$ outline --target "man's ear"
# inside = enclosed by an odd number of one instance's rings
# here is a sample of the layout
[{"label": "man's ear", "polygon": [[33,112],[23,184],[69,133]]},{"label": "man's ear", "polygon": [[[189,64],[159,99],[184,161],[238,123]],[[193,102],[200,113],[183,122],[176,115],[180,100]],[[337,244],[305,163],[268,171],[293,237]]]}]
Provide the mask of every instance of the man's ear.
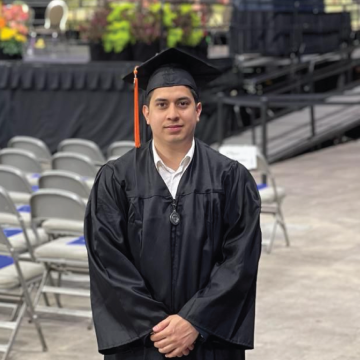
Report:
[{"label": "man's ear", "polygon": [[200,121],[200,117],[202,110],[202,103],[200,102],[196,104],[197,122],[198,120],[198,122]]},{"label": "man's ear", "polygon": [[143,116],[145,117],[147,125],[149,125],[149,107],[147,105],[143,105],[142,110]]}]

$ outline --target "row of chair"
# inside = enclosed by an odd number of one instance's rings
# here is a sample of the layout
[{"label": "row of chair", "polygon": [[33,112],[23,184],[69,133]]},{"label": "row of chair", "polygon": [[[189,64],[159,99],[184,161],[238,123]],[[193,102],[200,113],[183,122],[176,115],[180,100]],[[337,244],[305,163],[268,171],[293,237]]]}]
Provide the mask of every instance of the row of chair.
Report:
[{"label": "row of chair", "polygon": [[[78,139],[67,139],[60,143],[58,147],[59,152],[52,157],[50,167],[57,170],[61,170],[74,173],[81,177],[80,182],[85,181],[90,189],[91,188],[99,166],[103,164],[105,160],[98,146],[94,143],[88,140]],[[266,247],[268,252],[271,252],[278,224],[282,229],[287,245],[289,245],[289,240],[281,205],[286,194],[284,189],[276,185],[275,180],[265,159],[257,148],[254,147],[257,153],[257,170],[269,180],[267,184],[262,184],[260,191],[263,206],[262,209],[263,214],[271,214],[274,218],[273,227],[271,231],[271,235]],[[10,164],[14,165],[28,173],[28,177],[31,185],[38,186],[38,178],[39,164],[29,165],[36,161],[33,155],[29,154],[25,155],[24,150],[11,148],[0,151],[0,164]],[[39,148],[43,147],[40,140],[24,137],[15,137],[9,141],[9,146],[13,147],[16,146],[25,148],[36,153],[35,147]],[[114,143],[109,146],[108,154],[113,158],[119,157],[134,147],[134,142],[123,141]],[[75,191],[75,185],[71,186],[65,189],[73,191],[82,196],[83,191],[80,189],[82,185],[77,185],[77,190]],[[38,151],[38,156],[41,156],[40,151]],[[70,180],[63,183],[69,184]],[[222,151],[222,148],[216,150]]]},{"label": "row of chair", "polygon": [[[13,202],[8,192],[0,186],[0,309],[4,305],[2,301],[3,297],[7,298],[6,307],[11,305],[15,308],[8,322],[0,322],[0,327],[12,331],[8,344],[0,345],[0,351],[4,352],[3,360],[7,357],[15,340],[22,319],[27,313],[36,327],[44,352],[47,348],[37,315],[44,313],[50,314],[78,316],[91,320],[91,310],[71,309],[62,307],[60,300],[60,295],[79,296],[89,299],[87,254],[83,234],[83,220],[87,201],[72,192],[61,190],[42,189],[30,195],[30,221],[25,220],[24,213]],[[62,281],[64,274],[76,280],[76,286],[64,287]],[[51,293],[56,298],[56,306],[51,306],[48,297]],[[42,295],[46,306],[38,304]],[[11,294],[13,301],[10,305],[8,299]],[[56,282],[53,275],[57,277]]]},{"label": "row of chair", "polygon": [[[109,145],[107,152],[107,158],[106,160],[98,145],[93,141],[82,139],[77,139],[66,139],[60,142],[58,146],[57,152],[63,152],[80,154],[88,157],[97,165],[103,165],[106,161],[115,157],[120,157],[134,147],[134,142],[130,141],[116,141]],[[26,150],[34,154],[41,163],[50,163],[52,156],[46,144],[41,140],[36,138],[25,136],[16,136],[8,141],[8,148],[16,148]]]}]

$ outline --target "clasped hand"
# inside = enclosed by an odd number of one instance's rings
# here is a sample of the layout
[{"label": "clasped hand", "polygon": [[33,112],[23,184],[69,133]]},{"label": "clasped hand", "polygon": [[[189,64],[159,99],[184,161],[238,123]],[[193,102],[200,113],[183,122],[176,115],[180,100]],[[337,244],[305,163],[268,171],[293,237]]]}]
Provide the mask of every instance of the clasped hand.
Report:
[{"label": "clasped hand", "polygon": [[199,333],[189,322],[178,315],[171,315],[157,325],[153,329],[154,333],[150,337],[153,342],[155,347],[159,350],[160,353],[166,354],[165,357],[168,358],[187,356],[194,348],[194,343]]}]

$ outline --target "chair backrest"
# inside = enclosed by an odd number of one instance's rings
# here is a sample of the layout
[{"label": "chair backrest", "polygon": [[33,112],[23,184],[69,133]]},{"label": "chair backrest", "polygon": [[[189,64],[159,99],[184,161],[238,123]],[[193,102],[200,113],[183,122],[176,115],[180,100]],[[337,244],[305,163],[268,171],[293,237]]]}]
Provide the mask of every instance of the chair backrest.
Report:
[{"label": "chair backrest", "polygon": [[14,259],[13,254],[14,256],[14,250],[10,242],[5,234],[3,227],[2,227],[0,223],[0,254],[3,258],[3,256],[7,256],[10,258],[8,259],[1,259],[4,261],[8,260],[8,265],[10,265],[14,263]]},{"label": "chair backrest", "polygon": [[18,212],[6,189],[1,186],[0,187],[0,213],[6,213],[18,216]]},{"label": "chair backrest", "polygon": [[62,219],[78,221],[83,221],[85,213],[86,205],[85,201],[78,195],[68,191],[51,189],[41,189],[33,194],[30,199],[31,213],[31,218],[36,223],[44,220],[53,219]]},{"label": "chair backrest", "polygon": [[109,147],[107,153],[108,159],[115,157],[120,157],[126,153],[131,150],[135,147],[135,143],[132,141],[116,141],[118,142],[113,142]]},{"label": "chair backrest", "polygon": [[32,188],[25,175],[22,171],[12,166],[0,165],[0,186],[4,187],[8,191],[27,193],[32,194]]},{"label": "chair backrest", "polygon": [[[0,186],[0,213],[10,214],[16,216],[18,222],[18,226],[19,226],[23,234],[27,246],[27,250],[30,254],[31,260],[35,260],[33,252],[33,248],[30,241],[23,218],[22,217],[17,210],[14,203],[10,197],[8,193],[4,188]],[[6,218],[0,217],[0,233],[4,232],[1,226],[8,225]],[[2,243],[0,240],[0,253],[3,253],[5,245],[7,246],[5,241]],[[13,225],[13,221],[11,224]]]},{"label": "chair backrest", "polygon": [[[23,294],[27,299],[31,301],[28,291],[25,278],[22,270],[19,264],[19,255],[10,242],[8,238],[5,234],[3,227],[0,224],[0,248],[1,262],[1,266],[4,267],[11,265],[14,265],[19,279],[20,285],[23,289]],[[10,273],[9,278],[14,277]],[[35,261],[35,260],[32,255],[32,260]],[[16,288],[20,286],[16,285]],[[33,280],[35,279],[30,279]]]},{"label": "chair backrest", "polygon": [[105,159],[100,149],[97,144],[89,140],[79,139],[64,139],[58,146],[58,152],[64,152],[75,153],[84,155],[90,158],[94,163],[102,165],[105,163]]},{"label": "chair backrest", "polygon": [[59,170],[51,170],[43,173],[42,174],[39,179],[39,185],[40,189],[59,189],[69,191],[74,193],[78,195],[83,198],[88,198],[90,194],[90,189],[80,175],[75,174],[70,172]]},{"label": "chair backrest", "polygon": [[53,156],[52,161],[52,168],[55,170],[63,170],[72,172],[81,176],[93,178],[97,175],[97,169],[91,160],[91,159],[86,156],[79,154],[63,152],[59,152]]},{"label": "chair backrest", "polygon": [[68,16],[68,7],[64,0],[52,0],[48,5],[45,12],[45,22],[44,27],[47,29],[53,29],[58,30],[65,31],[66,27],[66,24]]},{"label": "chair backrest", "polygon": [[[241,152],[242,147],[244,150],[244,152],[249,149],[252,149],[256,155],[256,165],[253,167],[247,169],[251,171],[255,178],[258,176],[266,176],[267,179],[270,180],[272,186],[276,188],[275,181],[274,176],[273,176],[269,166],[265,158],[257,146],[245,145],[244,146],[238,145],[227,145],[226,147],[232,147],[236,151]],[[224,152],[225,145],[224,147],[220,146],[219,148],[219,152],[224,154],[230,157],[228,151]],[[234,156],[234,160],[237,160],[243,156]]]},{"label": "chair backrest", "polygon": [[41,164],[37,159],[34,154],[22,149],[7,148],[0,151],[0,164],[12,166],[17,168],[27,173],[42,173],[42,168]]},{"label": "chair backrest", "polygon": [[41,140],[36,138],[25,136],[16,136],[9,140],[8,145],[9,148],[17,148],[29,151],[35,155],[41,162],[51,162],[51,154],[48,148],[45,143]]}]

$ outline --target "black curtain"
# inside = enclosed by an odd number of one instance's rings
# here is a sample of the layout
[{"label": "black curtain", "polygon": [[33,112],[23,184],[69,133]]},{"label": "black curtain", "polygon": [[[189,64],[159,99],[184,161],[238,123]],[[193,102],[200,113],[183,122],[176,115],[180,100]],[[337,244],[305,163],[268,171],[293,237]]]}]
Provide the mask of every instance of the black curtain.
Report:
[{"label": "black curtain", "polygon": [[[55,152],[60,141],[67,138],[81,138],[95,141],[105,153],[111,143],[118,140],[133,140],[133,96],[132,85],[124,84],[122,77],[134,69],[134,63],[94,63],[82,65],[30,64],[19,62],[0,62],[0,147],[6,147],[8,140],[15,135],[26,135],[40,138],[47,144],[51,151]],[[217,123],[216,103],[214,97],[218,91],[230,92],[234,88],[240,85],[229,69],[229,63],[225,63],[227,69],[223,68],[224,75],[210,86],[201,94],[204,110],[196,135],[205,142],[210,143],[217,141]],[[234,121],[234,115],[231,108],[224,113],[224,125],[225,133],[232,132]]]}]

